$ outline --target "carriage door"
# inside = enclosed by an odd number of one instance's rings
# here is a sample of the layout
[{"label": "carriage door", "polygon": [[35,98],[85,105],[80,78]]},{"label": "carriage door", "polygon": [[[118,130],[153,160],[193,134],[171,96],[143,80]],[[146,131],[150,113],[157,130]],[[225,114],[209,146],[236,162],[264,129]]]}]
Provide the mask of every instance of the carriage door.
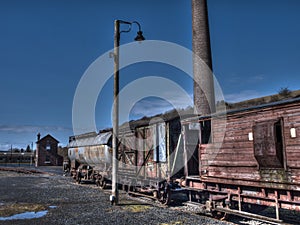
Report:
[{"label": "carriage door", "polygon": [[256,159],[259,164],[260,168],[284,168],[285,164],[284,163],[284,147],[283,130],[282,132],[283,127],[283,123],[282,119],[277,119],[275,120],[270,120],[261,122],[257,122],[253,127],[254,139],[254,154]]},{"label": "carriage door", "polygon": [[199,123],[195,122],[196,123],[190,123],[183,126],[183,130],[184,156],[184,172],[186,177],[188,176],[199,175],[199,165],[198,154],[199,134]]}]

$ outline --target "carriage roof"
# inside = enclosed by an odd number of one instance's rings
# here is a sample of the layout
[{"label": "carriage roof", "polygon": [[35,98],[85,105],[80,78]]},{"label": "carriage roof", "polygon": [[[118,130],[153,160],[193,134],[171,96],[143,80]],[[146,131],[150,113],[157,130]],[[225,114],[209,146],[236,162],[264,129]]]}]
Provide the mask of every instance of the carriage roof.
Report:
[{"label": "carriage roof", "polygon": [[104,145],[108,145],[112,135],[112,132],[104,132],[106,133],[102,133],[96,134],[96,133],[88,135],[83,135],[73,136],[72,140],[69,143],[68,147],[80,147],[87,146]]}]

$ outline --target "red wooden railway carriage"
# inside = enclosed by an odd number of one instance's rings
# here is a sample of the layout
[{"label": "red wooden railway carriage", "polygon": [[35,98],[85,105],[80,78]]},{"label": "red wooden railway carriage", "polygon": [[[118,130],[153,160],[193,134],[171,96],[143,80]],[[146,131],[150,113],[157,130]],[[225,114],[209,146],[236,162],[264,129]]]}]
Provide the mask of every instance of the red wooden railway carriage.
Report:
[{"label": "red wooden railway carriage", "polygon": [[[190,200],[203,204],[205,211],[221,208],[235,208],[240,211],[249,203],[264,206],[274,206],[276,210],[276,219],[279,220],[279,208],[300,210],[300,98],[296,98],[238,110],[233,110],[223,114],[219,113],[209,117],[191,118],[184,121],[183,129],[185,138],[184,147],[185,155],[194,156],[185,158],[185,185],[189,193]],[[190,144],[200,139],[197,149],[189,149]],[[190,129],[195,122],[200,124],[198,131]],[[221,124],[226,118],[226,128]]]}]

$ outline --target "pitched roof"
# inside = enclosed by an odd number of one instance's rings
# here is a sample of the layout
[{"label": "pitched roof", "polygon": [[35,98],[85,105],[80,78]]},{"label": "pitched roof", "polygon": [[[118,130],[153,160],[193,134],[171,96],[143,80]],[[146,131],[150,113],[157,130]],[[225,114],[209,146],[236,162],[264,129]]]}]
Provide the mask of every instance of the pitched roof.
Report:
[{"label": "pitched roof", "polygon": [[59,141],[49,134],[48,134],[42,138],[38,141],[35,143],[40,143],[41,141],[45,139],[50,138],[57,142],[58,144],[59,142]]}]

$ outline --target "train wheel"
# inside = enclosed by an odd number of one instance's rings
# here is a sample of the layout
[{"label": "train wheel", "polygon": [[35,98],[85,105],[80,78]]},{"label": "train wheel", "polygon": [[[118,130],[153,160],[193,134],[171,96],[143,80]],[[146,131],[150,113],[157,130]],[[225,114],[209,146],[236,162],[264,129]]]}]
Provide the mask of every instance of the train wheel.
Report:
[{"label": "train wheel", "polygon": [[106,181],[105,180],[101,180],[99,184],[100,189],[105,189],[106,187]]},{"label": "train wheel", "polygon": [[153,197],[154,197],[159,200],[160,199],[160,195],[158,191],[154,190],[156,191],[153,191]]},{"label": "train wheel", "polygon": [[101,175],[97,175],[99,176],[96,176],[96,186],[100,186],[101,182],[102,178],[103,179]]},{"label": "train wheel", "polygon": [[168,205],[170,203],[171,195],[170,197],[170,193],[171,192],[167,191],[162,194],[161,195],[160,202],[165,205]]},{"label": "train wheel", "polygon": [[81,183],[81,174],[78,172],[76,172],[75,179],[76,183],[79,184]]},{"label": "train wheel", "polygon": [[212,213],[212,217],[219,220],[225,220],[228,216],[228,214],[223,212],[213,211]]}]

